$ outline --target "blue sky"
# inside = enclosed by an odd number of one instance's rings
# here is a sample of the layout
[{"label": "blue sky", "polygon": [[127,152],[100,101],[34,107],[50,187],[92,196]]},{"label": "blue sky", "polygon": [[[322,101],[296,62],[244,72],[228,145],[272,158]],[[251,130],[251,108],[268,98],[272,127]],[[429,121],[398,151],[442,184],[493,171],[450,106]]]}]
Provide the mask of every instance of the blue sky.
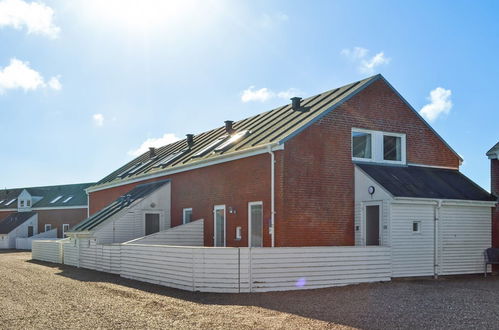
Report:
[{"label": "blue sky", "polygon": [[188,133],[197,133],[219,126],[227,119],[238,120],[288,102],[287,97],[296,94],[308,96],[381,72],[417,110],[423,109],[432,126],[465,160],[461,170],[484,188],[489,189],[489,162],[484,153],[499,140],[499,112],[496,105],[499,71],[499,25],[496,15],[499,9],[498,2],[433,1],[208,1],[92,0],[25,2],[18,0],[0,0],[0,138],[3,143],[1,154],[0,188],[96,181],[131,159],[142,145],[165,142]]}]

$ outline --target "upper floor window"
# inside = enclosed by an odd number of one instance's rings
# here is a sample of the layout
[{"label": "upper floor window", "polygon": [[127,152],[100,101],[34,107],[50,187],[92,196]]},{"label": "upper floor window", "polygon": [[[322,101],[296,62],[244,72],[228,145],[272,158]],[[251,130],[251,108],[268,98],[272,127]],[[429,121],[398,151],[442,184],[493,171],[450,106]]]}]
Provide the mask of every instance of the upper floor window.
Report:
[{"label": "upper floor window", "polygon": [[25,201],[24,200],[20,200],[20,206],[21,208],[24,207],[24,203]]},{"label": "upper floor window", "polygon": [[394,163],[406,163],[406,138],[405,134],[376,131],[361,129],[352,129],[352,158],[355,160]]},{"label": "upper floor window", "polygon": [[190,223],[192,220],[192,208],[184,208],[183,211],[183,224]]}]

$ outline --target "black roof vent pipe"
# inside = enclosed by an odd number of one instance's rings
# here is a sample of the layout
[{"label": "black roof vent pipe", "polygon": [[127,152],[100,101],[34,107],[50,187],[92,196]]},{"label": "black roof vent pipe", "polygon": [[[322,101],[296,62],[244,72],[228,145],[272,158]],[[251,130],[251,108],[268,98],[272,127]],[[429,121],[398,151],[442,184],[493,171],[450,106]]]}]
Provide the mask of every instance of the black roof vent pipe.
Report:
[{"label": "black roof vent pipe", "polygon": [[193,141],[194,135],[192,134],[186,134],[186,138],[187,144],[189,148],[190,149],[194,144],[194,139]]},{"label": "black roof vent pipe", "polygon": [[292,109],[296,111],[302,111],[301,100],[303,99],[300,97],[293,97],[291,98],[292,104]]},{"label": "black roof vent pipe", "polygon": [[156,157],[156,151],[155,147],[149,147],[149,158],[151,159],[155,157]]},{"label": "black roof vent pipe", "polygon": [[230,134],[233,132],[233,121],[228,120],[226,121],[225,122],[225,128],[227,133]]}]

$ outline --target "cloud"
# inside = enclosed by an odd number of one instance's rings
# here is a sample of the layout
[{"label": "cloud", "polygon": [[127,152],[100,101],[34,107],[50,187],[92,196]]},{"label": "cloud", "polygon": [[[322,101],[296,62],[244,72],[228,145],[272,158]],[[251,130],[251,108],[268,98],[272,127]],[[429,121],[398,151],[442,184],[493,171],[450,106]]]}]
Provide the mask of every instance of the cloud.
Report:
[{"label": "cloud", "polygon": [[6,90],[11,89],[24,89],[25,91],[34,90],[47,87],[56,90],[60,90],[62,87],[58,77],[54,77],[50,78],[48,84],[40,73],[30,67],[29,62],[24,62],[13,57],[10,61],[9,65],[3,68],[0,67],[0,93],[2,93]]},{"label": "cloud", "polygon": [[286,14],[281,12],[276,12],[278,13],[270,14],[266,13],[262,14],[261,19],[260,17],[259,23],[260,27],[265,28],[271,28],[277,25],[285,22],[289,20],[289,18]]},{"label": "cloud", "polygon": [[369,50],[361,47],[355,47],[351,49],[345,49],[341,50],[340,54],[344,56],[353,62],[357,64],[357,69],[362,73],[369,74],[373,74],[377,67],[389,63],[391,59],[385,56],[384,52],[380,52],[371,57],[368,58]]},{"label": "cloud", "polygon": [[54,17],[54,13],[53,9],[40,2],[34,2],[28,3],[21,0],[0,0],[0,28],[5,27],[11,27],[17,29],[27,28],[27,34],[37,34],[44,35],[51,38],[57,38],[61,29],[55,25],[53,21]]},{"label": "cloud", "polygon": [[128,155],[132,156],[137,157],[149,150],[149,147],[153,147],[157,148],[177,141],[181,139],[174,134],[172,133],[165,133],[162,137],[158,138],[149,138],[144,141],[140,146],[139,148],[128,151]]},{"label": "cloud", "polygon": [[438,87],[430,92],[430,96],[427,98],[430,102],[421,108],[419,112],[424,118],[431,122],[435,120],[439,117],[444,114],[449,114],[452,108],[453,104],[451,100],[452,90]]},{"label": "cloud", "polygon": [[92,119],[95,125],[98,126],[103,126],[104,122],[104,115],[99,113],[92,115]]},{"label": "cloud", "polygon": [[294,88],[289,88],[288,90],[277,92],[277,93],[267,88],[255,89],[254,85],[249,87],[249,88],[243,91],[241,97],[241,101],[245,103],[254,101],[265,102],[271,99],[276,98],[289,99],[294,96],[296,96],[301,93],[298,89]]}]

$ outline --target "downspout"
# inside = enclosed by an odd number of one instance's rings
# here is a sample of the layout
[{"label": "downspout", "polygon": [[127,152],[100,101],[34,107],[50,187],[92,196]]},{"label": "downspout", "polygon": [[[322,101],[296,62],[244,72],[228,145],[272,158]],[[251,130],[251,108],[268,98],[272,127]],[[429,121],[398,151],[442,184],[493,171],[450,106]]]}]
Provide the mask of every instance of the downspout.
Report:
[{"label": "downspout", "polygon": [[439,242],[438,238],[439,232],[439,224],[441,209],[442,204],[442,200],[436,200],[437,204],[435,211],[434,232],[434,278],[438,280],[439,262],[439,253],[438,255]]},{"label": "downspout", "polygon": [[89,210],[89,205],[90,207],[89,202],[89,195],[88,191],[86,191],[87,199],[87,218],[90,217]]},{"label": "downspout", "polygon": [[273,151],[271,146],[268,146],[268,153],[270,154],[271,158],[271,247],[275,247],[275,155]]}]

